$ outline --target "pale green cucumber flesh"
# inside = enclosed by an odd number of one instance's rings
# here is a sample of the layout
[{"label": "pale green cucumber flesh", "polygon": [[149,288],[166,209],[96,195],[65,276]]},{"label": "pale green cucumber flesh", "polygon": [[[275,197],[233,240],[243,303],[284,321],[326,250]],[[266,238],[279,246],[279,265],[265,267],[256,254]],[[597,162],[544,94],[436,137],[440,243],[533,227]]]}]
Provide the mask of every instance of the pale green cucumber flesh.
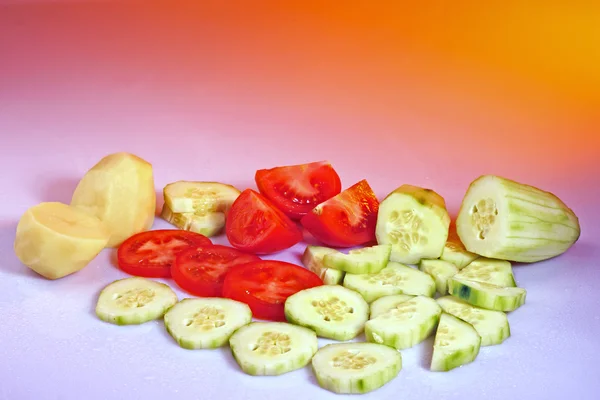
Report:
[{"label": "pale green cucumber flesh", "polygon": [[352,250],[346,254],[339,252],[334,252],[326,254],[323,258],[323,263],[325,267],[350,273],[357,274],[377,273],[387,266],[391,251],[391,245],[375,245],[375,246]]},{"label": "pale green cucumber flesh", "polygon": [[440,305],[443,311],[471,324],[481,337],[481,346],[489,346],[503,343],[511,334],[509,322],[506,314],[501,311],[488,310],[474,306],[464,301],[452,296],[445,296],[437,299],[438,304]]},{"label": "pale green cucumber flesh", "polygon": [[416,297],[400,303],[395,307],[390,309],[386,312],[368,321],[365,325],[365,335],[366,341],[386,345],[399,350],[410,348],[421,342],[430,336],[434,331],[437,325],[442,309],[435,300],[429,297],[421,296]]},{"label": "pale green cucumber flesh", "polygon": [[346,274],[343,284],[344,286],[361,294],[368,303],[370,303],[379,298],[385,296],[398,294],[417,295],[423,295],[429,297],[434,297],[436,289],[435,283],[432,277],[425,273],[409,266],[394,262],[389,262],[387,266],[377,274]]},{"label": "pale green cucumber flesh", "polygon": [[118,280],[111,283],[102,290],[98,298],[95,310],[96,314],[101,320],[118,325],[136,325],[161,318],[167,310],[171,308],[178,300],[176,293],[167,285],[156,281],[140,277],[132,277]]},{"label": "pale green cucumber flesh", "polygon": [[439,259],[441,260],[450,262],[456,266],[459,270],[463,268],[479,257],[477,254],[467,251],[459,240],[460,239],[455,239],[449,238],[444,247],[444,249]]},{"label": "pale green cucumber flesh", "polygon": [[325,285],[333,285],[342,284],[345,272],[330,268],[324,267],[323,259],[326,254],[339,253],[337,250],[321,246],[308,245],[305,250],[302,256],[302,263],[305,267],[319,276]]},{"label": "pale green cucumber flesh", "polygon": [[479,257],[456,274],[456,278],[464,279],[481,282],[503,287],[517,287],[513,272],[511,262],[503,260],[491,259],[484,257]]},{"label": "pale green cucumber flesh", "polygon": [[233,333],[228,341],[234,358],[244,373],[256,376],[275,376],[280,375],[303,368],[308,364],[318,348],[318,339],[315,332],[307,328],[283,322],[254,322],[243,326]]},{"label": "pale green cucumber flesh", "polygon": [[458,273],[459,269],[453,264],[447,261],[439,260],[422,259],[419,265],[420,270],[430,275],[435,281],[437,292],[444,296],[447,292],[447,280],[451,277]]},{"label": "pale green cucumber flesh", "polygon": [[452,315],[442,312],[434,341],[432,357],[430,369],[433,371],[448,371],[472,362],[476,359],[479,353],[481,344],[481,338],[473,326],[466,322]]},{"label": "pale green cucumber flesh", "polygon": [[454,277],[448,280],[448,288],[449,294],[465,301],[472,305],[486,309],[506,312],[513,311],[523,305],[526,300],[526,290],[519,287],[501,287],[480,282],[467,280]]},{"label": "pale green cucumber flesh", "polygon": [[408,295],[400,294],[398,295],[392,295],[381,297],[371,303],[370,304],[370,314],[369,318],[372,319],[388,311],[393,308],[397,307],[401,303],[416,297],[412,295]]},{"label": "pale green cucumber flesh", "polygon": [[371,392],[382,387],[399,375],[402,368],[402,358],[401,353],[389,347],[373,343],[357,342],[353,343],[338,343],[325,345],[319,349],[312,359],[312,369],[319,385],[326,390],[339,394],[361,394]]},{"label": "pale green cucumber flesh", "polygon": [[208,349],[217,348],[225,345],[236,330],[252,321],[252,314],[248,305],[240,302],[225,298],[186,298],[177,303],[164,314],[164,321],[166,330],[183,349]]},{"label": "pale green cucumber flesh", "polygon": [[286,299],[285,306],[285,317],[291,323],[309,328],[316,332],[319,337],[343,341],[352,339],[363,332],[364,326],[369,317],[369,306],[362,296],[356,292],[339,285],[323,285],[299,291]]},{"label": "pale green cucumber flesh", "polygon": [[231,205],[239,195],[240,191],[232,185],[216,182],[177,181],[166,185],[163,190],[163,195],[165,203],[173,213],[194,213],[198,215],[202,215],[216,211],[227,212]]}]

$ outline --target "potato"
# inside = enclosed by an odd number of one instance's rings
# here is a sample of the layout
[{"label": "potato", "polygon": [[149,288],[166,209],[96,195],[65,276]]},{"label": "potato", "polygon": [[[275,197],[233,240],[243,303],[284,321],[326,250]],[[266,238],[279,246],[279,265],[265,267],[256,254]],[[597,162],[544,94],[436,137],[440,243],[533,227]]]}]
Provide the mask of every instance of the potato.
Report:
[{"label": "potato", "polygon": [[97,217],[104,222],[111,235],[106,247],[117,247],[127,238],[137,233],[150,229],[154,221],[156,205],[156,197],[152,165],[144,160],[134,155],[122,152],[109,155],[103,158],[85,174],[74,191],[71,204]]},{"label": "potato", "polygon": [[58,279],[78,271],[82,269],[104,249],[110,237],[110,233],[99,219],[86,213],[81,210],[62,203],[54,202],[47,202],[29,208],[21,218],[18,224],[14,246],[15,253],[21,262],[39,274],[49,279]]}]

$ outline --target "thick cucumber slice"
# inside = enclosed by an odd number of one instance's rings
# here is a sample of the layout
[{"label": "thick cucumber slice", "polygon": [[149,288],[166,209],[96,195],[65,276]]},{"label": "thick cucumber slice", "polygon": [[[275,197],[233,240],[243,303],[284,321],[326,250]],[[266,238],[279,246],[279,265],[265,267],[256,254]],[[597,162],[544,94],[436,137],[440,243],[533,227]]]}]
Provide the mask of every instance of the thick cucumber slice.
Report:
[{"label": "thick cucumber slice", "polygon": [[222,212],[227,213],[233,203],[240,194],[239,190],[231,185],[215,182],[178,181],[169,184],[164,187],[163,192],[165,204],[175,213],[193,213],[199,215],[203,215],[215,212]]},{"label": "thick cucumber slice", "polygon": [[343,341],[353,339],[361,333],[369,316],[369,306],[359,293],[338,285],[324,285],[302,290],[288,297],[285,303],[285,312],[286,318],[289,322],[312,329],[321,337]]},{"label": "thick cucumber slice", "polygon": [[501,287],[482,282],[472,281],[455,277],[448,279],[448,290],[449,294],[465,301],[472,305],[486,309],[507,312],[515,310],[524,304],[526,300],[526,290],[519,287]]},{"label": "thick cucumber slice", "polygon": [[479,255],[466,250],[457,233],[455,224],[450,223],[449,234],[440,259],[446,261],[453,263],[459,270],[463,268],[479,257]]},{"label": "thick cucumber slice", "polygon": [[383,386],[398,376],[402,368],[402,356],[399,352],[387,346],[371,343],[357,342],[359,343],[341,343],[329,344],[319,349],[312,359],[312,368],[319,384],[322,388],[338,394],[361,394],[373,391]]},{"label": "thick cucumber slice", "polygon": [[101,320],[118,325],[131,325],[140,324],[163,317],[167,310],[177,303],[178,299],[176,294],[168,285],[144,278],[138,277],[131,277],[115,281],[106,286],[100,293],[95,310],[96,314]]},{"label": "thick cucumber slice", "polygon": [[457,278],[486,283],[503,287],[517,287],[513,272],[511,263],[508,261],[491,259],[483,257],[482,256],[468,265],[455,275]]},{"label": "thick cucumber slice", "polygon": [[392,295],[381,297],[374,301],[370,305],[370,319],[373,319],[378,316],[387,312],[392,309],[397,307],[401,303],[405,301],[410,300],[416,296],[410,295],[398,294],[400,295]]},{"label": "thick cucumber slice", "polygon": [[374,246],[351,250],[346,254],[339,252],[332,252],[325,255],[323,261],[325,267],[350,273],[357,274],[377,273],[387,266],[391,251],[391,245],[378,245]]},{"label": "thick cucumber slice", "polygon": [[420,296],[415,297],[400,303],[395,307],[380,315],[368,321],[365,325],[365,336],[368,342],[383,344],[400,350],[410,348],[421,342],[431,335],[437,326],[442,309],[436,301],[430,297]]},{"label": "thick cucumber slice", "polygon": [[309,362],[318,349],[318,340],[315,332],[309,329],[283,322],[253,322],[240,328],[230,337],[229,343],[234,358],[244,373],[251,375],[273,376],[280,375],[305,367]]},{"label": "thick cucumber slice", "polygon": [[230,299],[220,298],[187,298],[182,300],[165,313],[164,318],[165,326],[168,332],[183,349],[208,349],[220,347],[226,344],[231,336],[236,330],[252,321],[252,314],[248,305]]},{"label": "thick cucumber slice", "polygon": [[346,274],[343,284],[346,287],[360,293],[367,302],[370,303],[379,298],[385,296],[398,294],[417,295],[423,295],[429,297],[433,297],[436,290],[435,282],[431,276],[416,269],[396,262],[389,262],[386,268],[375,274]]},{"label": "thick cucumber slice", "polygon": [[319,276],[325,285],[333,285],[342,284],[345,272],[330,268],[325,267],[323,263],[323,259],[326,254],[334,253],[338,253],[338,251],[327,247],[308,245],[305,250],[302,257],[302,263],[305,267]]},{"label": "thick cucumber slice", "polygon": [[580,226],[578,216],[555,195],[537,188],[493,175],[486,175],[480,177],[471,183],[462,201],[456,224],[459,237],[469,251],[486,257],[518,262],[535,262],[551,258],[562,254],[576,242],[580,235]]},{"label": "thick cucumber slice", "polygon": [[481,337],[481,346],[488,346],[500,344],[506,340],[511,334],[509,322],[507,316],[504,312],[498,311],[488,310],[473,306],[464,301],[451,296],[445,296],[437,299],[438,303],[445,312],[461,319],[471,324]]},{"label": "thick cucumber slice", "polygon": [[376,227],[376,236],[378,244],[392,244],[390,260],[408,264],[416,264],[423,258],[435,259],[440,257],[444,248],[448,235],[450,220],[446,207],[444,199],[434,191],[410,185],[402,185],[387,196],[380,204]]},{"label": "thick cucumber slice", "polygon": [[440,319],[435,338],[433,348],[432,360],[430,369],[433,371],[448,371],[463,365],[473,362],[479,354],[481,343],[481,338],[475,329],[472,325],[456,317],[446,313],[442,313]]},{"label": "thick cucumber slice", "polygon": [[437,259],[439,260],[422,259],[419,265],[420,270],[430,275],[435,281],[437,292],[443,295],[447,294],[447,280],[451,277],[458,273],[459,269],[453,264],[447,261]]},{"label": "thick cucumber slice", "polygon": [[197,215],[193,213],[173,213],[166,203],[164,205],[161,212],[161,218],[180,229],[198,233],[208,237],[214,236],[220,233],[225,226],[226,219],[224,212],[212,212],[201,215]]}]

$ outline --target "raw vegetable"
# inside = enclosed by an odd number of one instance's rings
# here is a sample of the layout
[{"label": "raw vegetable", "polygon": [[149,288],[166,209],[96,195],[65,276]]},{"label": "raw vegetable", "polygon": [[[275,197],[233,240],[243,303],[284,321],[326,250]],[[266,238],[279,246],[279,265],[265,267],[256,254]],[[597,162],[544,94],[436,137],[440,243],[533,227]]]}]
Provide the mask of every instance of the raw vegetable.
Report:
[{"label": "raw vegetable", "polygon": [[370,319],[373,319],[378,316],[385,313],[391,309],[396,308],[399,304],[403,302],[411,299],[416,296],[410,295],[399,294],[397,295],[392,295],[381,297],[371,303],[370,304]]},{"label": "raw vegetable", "polygon": [[475,329],[472,325],[449,314],[442,312],[434,341],[431,365],[431,371],[445,372],[466,364],[473,362],[479,354],[481,342],[481,338]]},{"label": "raw vegetable", "polygon": [[460,239],[456,231],[456,224],[451,222],[449,230],[448,238],[446,242],[442,253],[439,259],[453,263],[458,269],[462,269],[480,256],[476,254],[467,251]]},{"label": "raw vegetable", "polygon": [[330,268],[325,267],[323,263],[323,259],[326,254],[338,252],[337,250],[321,246],[308,245],[305,250],[302,256],[302,263],[305,267],[319,276],[325,285],[333,285],[342,284],[345,272]]},{"label": "raw vegetable", "polygon": [[449,262],[437,259],[422,259],[419,264],[419,270],[428,274],[434,279],[437,292],[443,295],[447,294],[447,280],[458,273],[458,268],[453,264]]},{"label": "raw vegetable", "polygon": [[240,191],[232,185],[215,182],[183,181],[178,181],[166,185],[163,190],[165,205],[174,213],[191,213],[196,215],[203,216],[215,213],[221,213],[226,214],[234,202],[240,194]]},{"label": "raw vegetable", "polygon": [[489,259],[484,257],[480,257],[468,265],[454,276],[457,278],[486,283],[503,287],[517,287],[513,273],[511,263],[503,260]]},{"label": "raw vegetable", "polygon": [[169,208],[167,204],[164,204],[161,213],[161,218],[173,225],[179,229],[201,234],[208,237],[211,237],[221,233],[225,226],[226,217],[224,212],[211,212],[203,215],[199,215],[192,213],[175,213]]},{"label": "raw vegetable", "polygon": [[334,269],[354,274],[370,274],[377,273],[387,266],[389,260],[391,249],[391,245],[377,245],[374,246],[351,250],[346,254],[339,252],[332,252],[324,255],[323,259],[323,263],[325,267]]},{"label": "raw vegetable", "polygon": [[526,290],[519,287],[502,287],[486,283],[462,279],[455,277],[448,279],[448,293],[467,302],[472,305],[486,309],[506,312],[513,311],[523,305],[526,300]]}]

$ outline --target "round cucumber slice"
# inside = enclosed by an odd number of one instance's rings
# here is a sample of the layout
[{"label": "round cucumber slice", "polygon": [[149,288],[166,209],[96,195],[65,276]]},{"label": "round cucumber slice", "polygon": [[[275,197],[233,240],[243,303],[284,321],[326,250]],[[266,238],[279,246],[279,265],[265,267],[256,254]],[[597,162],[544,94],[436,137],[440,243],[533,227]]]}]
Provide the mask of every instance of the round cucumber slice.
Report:
[{"label": "round cucumber slice", "polygon": [[518,287],[502,287],[482,282],[472,281],[455,277],[448,279],[448,293],[465,301],[472,305],[486,309],[507,312],[515,310],[524,304],[526,300],[526,290]]},{"label": "round cucumber slice", "polygon": [[310,329],[283,322],[253,322],[240,328],[230,337],[229,342],[233,357],[244,372],[249,375],[275,376],[284,374],[304,367],[308,364],[318,348],[318,341],[316,333]]},{"label": "round cucumber slice", "polygon": [[338,285],[324,285],[302,290],[288,297],[285,303],[285,311],[286,319],[291,323],[309,328],[315,331],[320,337],[343,341],[353,339],[361,333],[369,316],[369,306],[359,293]]},{"label": "round cucumber slice", "polygon": [[392,295],[381,297],[374,301],[370,305],[370,320],[392,309],[397,307],[401,303],[411,299],[416,296],[400,294],[398,295]]},{"label": "round cucumber slice", "polygon": [[480,350],[481,338],[473,326],[466,322],[456,317],[442,312],[434,341],[431,365],[430,369],[433,371],[448,371],[474,361],[478,355]]},{"label": "round cucumber slice", "polygon": [[323,255],[323,263],[325,267],[350,273],[357,274],[379,273],[388,263],[391,251],[391,245],[377,245],[375,246],[351,250],[346,254],[337,251]]},{"label": "round cucumber slice", "polygon": [[174,305],[164,316],[165,326],[168,332],[183,349],[208,349],[220,347],[226,344],[231,336],[236,330],[252,321],[252,314],[248,305],[234,300],[222,298],[186,298]]},{"label": "round cucumber slice", "polygon": [[323,262],[323,259],[325,255],[333,253],[340,253],[336,250],[327,247],[308,245],[305,250],[302,256],[302,263],[305,267],[319,276],[325,285],[336,285],[342,283],[345,272],[338,270],[326,267]]},{"label": "round cucumber slice", "polygon": [[178,300],[177,295],[168,285],[148,279],[139,277],[131,277],[115,281],[106,286],[100,293],[95,310],[96,314],[101,320],[118,325],[131,325],[140,324],[161,318]]},{"label": "round cucumber slice", "polygon": [[430,275],[435,281],[437,292],[443,295],[447,294],[447,280],[459,272],[459,270],[453,263],[441,260],[422,259],[419,265],[420,270]]},{"label": "round cucumber slice", "polygon": [[514,277],[511,263],[508,261],[491,259],[484,257],[480,257],[461,270],[456,276],[457,278],[486,283],[503,287],[517,287]]},{"label": "round cucumber slice", "polygon": [[359,343],[341,343],[329,344],[319,349],[312,359],[312,368],[319,384],[322,388],[338,394],[361,394],[373,391],[385,385],[397,376],[402,368],[402,358],[399,352],[389,347],[373,343],[357,342]]},{"label": "round cucumber slice", "polygon": [[402,302],[380,315],[368,321],[365,325],[365,336],[368,342],[383,344],[400,350],[410,348],[421,342],[431,335],[437,326],[442,309],[434,299],[422,296],[418,296]]}]

